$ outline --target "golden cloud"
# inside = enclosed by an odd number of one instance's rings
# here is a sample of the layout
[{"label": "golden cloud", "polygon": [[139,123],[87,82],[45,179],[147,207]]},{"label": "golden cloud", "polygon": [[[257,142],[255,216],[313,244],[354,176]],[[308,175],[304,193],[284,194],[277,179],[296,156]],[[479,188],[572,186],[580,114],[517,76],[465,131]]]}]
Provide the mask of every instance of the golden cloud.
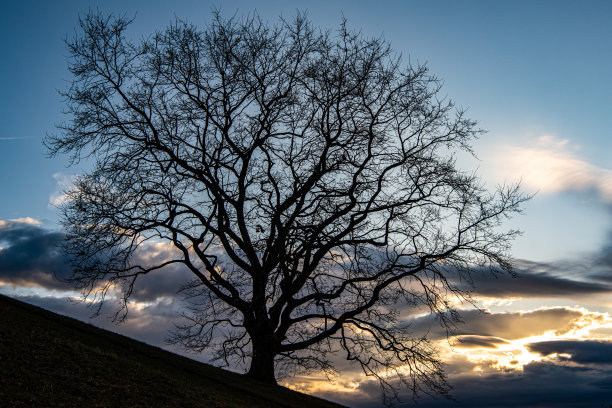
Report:
[{"label": "golden cloud", "polygon": [[[445,352],[447,361],[457,361],[457,355],[465,358],[464,370],[481,374],[485,374],[494,371],[500,372],[521,370],[529,363],[558,359],[557,354],[542,353],[534,344],[556,344],[560,341],[572,341],[576,343],[592,341],[591,336],[597,332],[601,338],[601,328],[612,328],[612,318],[606,313],[596,312],[581,308],[554,307],[522,312],[498,313],[484,313],[479,316],[475,315],[470,316],[461,327],[461,335],[456,336],[451,342],[440,341],[439,345]],[[612,340],[611,332],[608,340]]]}]

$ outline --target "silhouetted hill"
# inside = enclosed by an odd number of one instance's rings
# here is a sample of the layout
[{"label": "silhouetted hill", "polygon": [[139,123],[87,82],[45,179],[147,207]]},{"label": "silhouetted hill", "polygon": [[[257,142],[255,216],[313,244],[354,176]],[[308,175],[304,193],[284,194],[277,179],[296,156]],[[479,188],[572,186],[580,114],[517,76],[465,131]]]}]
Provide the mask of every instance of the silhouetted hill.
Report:
[{"label": "silhouetted hill", "polygon": [[240,375],[204,364],[58,314],[0,295],[0,406],[15,407],[251,407],[273,408],[278,407],[321,407],[338,408],[342,406],[318,398],[295,392],[283,387],[262,384]]}]

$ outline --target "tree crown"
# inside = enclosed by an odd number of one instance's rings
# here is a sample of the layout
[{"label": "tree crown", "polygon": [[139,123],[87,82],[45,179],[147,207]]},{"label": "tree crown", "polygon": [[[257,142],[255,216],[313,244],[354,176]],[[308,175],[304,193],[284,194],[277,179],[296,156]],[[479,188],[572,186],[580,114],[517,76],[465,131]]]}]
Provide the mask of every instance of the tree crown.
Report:
[{"label": "tree crown", "polygon": [[[480,131],[474,121],[439,95],[441,83],[422,65],[405,65],[382,38],[368,39],[341,24],[336,33],[314,28],[303,14],[272,27],[256,16],[224,19],[217,13],[204,29],[179,21],[138,44],[124,35],[130,19],[90,14],[80,20],[82,32],[67,42],[73,85],[63,93],[71,120],[45,141],[52,154],[69,153],[74,160],[87,156],[94,169],[78,178],[62,209],[67,235],[66,248],[73,258],[74,281],[88,295],[94,291],[103,297],[108,289],[121,282],[126,303],[137,278],[178,264],[192,272],[195,280],[185,289],[193,305],[187,324],[173,338],[196,350],[218,345],[218,357],[228,365],[249,358],[254,376],[266,376],[263,360],[277,361],[277,375],[284,363],[306,369],[333,367],[327,353],[340,350],[388,387],[397,378],[414,391],[447,392],[442,367],[424,337],[410,334],[397,308],[408,305],[424,305],[449,325],[454,314],[448,296],[466,296],[457,283],[478,265],[512,270],[507,248],[516,231],[500,232],[501,220],[519,209],[525,198],[514,185],[489,194],[474,174],[462,172],[456,167],[453,152],[467,149]],[[168,242],[174,249],[174,257],[152,264],[134,263],[135,253],[147,239]]]}]

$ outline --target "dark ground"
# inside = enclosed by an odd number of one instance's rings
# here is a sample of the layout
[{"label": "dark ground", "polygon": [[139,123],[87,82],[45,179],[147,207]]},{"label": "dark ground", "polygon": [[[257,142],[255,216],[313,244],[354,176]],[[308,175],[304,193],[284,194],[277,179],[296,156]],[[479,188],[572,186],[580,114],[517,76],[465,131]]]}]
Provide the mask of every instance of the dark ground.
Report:
[{"label": "dark ground", "polygon": [[267,408],[294,407],[318,407],[341,408],[339,405],[281,387],[262,384],[239,375],[198,362],[52,312],[0,295],[0,406],[5,407],[257,407]]}]

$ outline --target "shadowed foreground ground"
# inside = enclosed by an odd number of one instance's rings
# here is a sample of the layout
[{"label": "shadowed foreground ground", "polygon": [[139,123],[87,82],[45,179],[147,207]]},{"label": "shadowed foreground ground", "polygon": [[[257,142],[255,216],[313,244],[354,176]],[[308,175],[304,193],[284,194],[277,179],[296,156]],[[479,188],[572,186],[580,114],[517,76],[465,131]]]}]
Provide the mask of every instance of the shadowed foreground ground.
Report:
[{"label": "shadowed foreground ground", "polygon": [[295,392],[283,387],[257,383],[242,376],[195,361],[61,315],[0,295],[0,406],[17,407],[61,406],[66,407],[176,407],[305,407],[319,407],[340,408],[340,405]]}]

